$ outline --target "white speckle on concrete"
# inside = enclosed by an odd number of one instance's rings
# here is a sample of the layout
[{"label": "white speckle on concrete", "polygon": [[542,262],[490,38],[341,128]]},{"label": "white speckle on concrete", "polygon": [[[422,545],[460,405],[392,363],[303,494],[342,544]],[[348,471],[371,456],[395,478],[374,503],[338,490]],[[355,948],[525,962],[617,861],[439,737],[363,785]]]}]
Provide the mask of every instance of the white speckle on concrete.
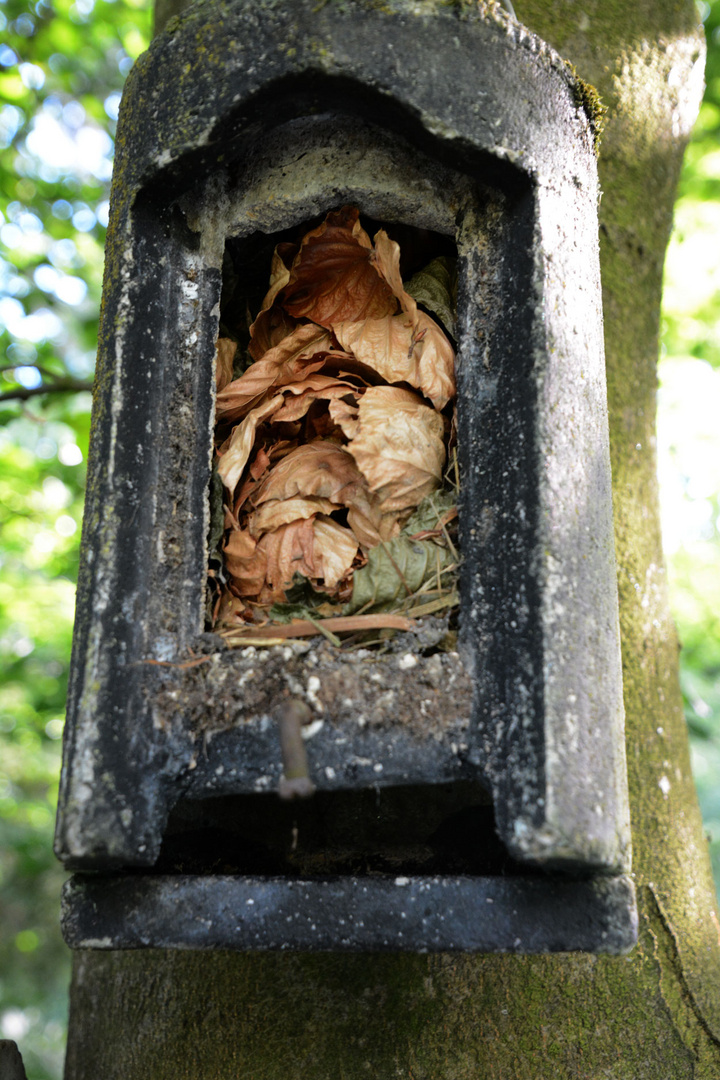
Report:
[{"label": "white speckle on concrete", "polygon": [[413,653],[408,652],[399,657],[398,662],[398,667],[402,670],[408,670],[414,668],[418,662],[417,658]]},{"label": "white speckle on concrete", "polygon": [[308,701],[320,712],[324,711],[324,707],[318,698],[317,693],[321,686],[320,679],[315,675],[310,675],[306,683]]},{"label": "white speckle on concrete", "polygon": [[408,877],[400,876],[395,878],[395,886],[405,886],[410,883],[410,879]]},{"label": "white speckle on concrete", "polygon": [[324,719],[317,719],[311,723],[302,727],[301,732],[302,738],[306,740],[310,739],[321,730],[324,725]]}]

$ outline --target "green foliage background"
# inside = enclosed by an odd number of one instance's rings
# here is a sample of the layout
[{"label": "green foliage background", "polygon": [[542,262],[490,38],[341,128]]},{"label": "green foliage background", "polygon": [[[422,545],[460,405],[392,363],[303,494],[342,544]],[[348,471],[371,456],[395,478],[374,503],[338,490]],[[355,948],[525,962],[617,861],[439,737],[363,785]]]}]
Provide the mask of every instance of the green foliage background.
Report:
[{"label": "green foliage background", "polygon": [[[57,1080],[61,1076],[69,959],[58,930],[58,898],[63,875],[51,853],[69,655],[90,404],[112,145],[119,95],[125,75],[149,39],[150,13],[146,0],[0,0],[0,653],[0,1036],[17,1039],[31,1080]],[[708,32],[709,55],[705,101],[685,166],[667,270],[658,452],[674,609],[683,645],[682,678],[698,789],[720,883],[720,434],[720,0],[697,5]]]},{"label": "green foliage background", "polygon": [[[91,398],[87,390],[94,363],[115,118],[123,81],[135,57],[146,47],[150,31],[149,5],[143,0],[0,0],[0,653],[0,1037],[15,1038],[22,1050],[29,1080],[57,1080],[62,1074],[70,957],[58,930],[59,892],[64,875],[52,856],[52,841],[70,648]],[[18,400],[3,395],[36,390],[38,383],[71,388]]]},{"label": "green foliage background", "polygon": [[665,273],[662,353],[659,367],[658,454],[663,532],[671,593],[671,602],[681,641],[680,674],[691,745],[692,763],[711,854],[716,885],[720,893],[720,1],[696,4],[706,30],[708,49],[705,97],[685,159]]}]

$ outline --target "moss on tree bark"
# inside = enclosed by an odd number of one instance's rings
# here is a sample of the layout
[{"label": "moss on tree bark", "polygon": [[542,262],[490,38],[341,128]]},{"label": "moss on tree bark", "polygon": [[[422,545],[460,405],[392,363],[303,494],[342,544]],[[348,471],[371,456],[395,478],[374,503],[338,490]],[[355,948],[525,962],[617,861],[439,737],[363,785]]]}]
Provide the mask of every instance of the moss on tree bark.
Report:
[{"label": "moss on tree bark", "polygon": [[692,776],[677,677],[678,642],[669,612],[659,529],[654,433],[659,314],[662,268],[681,156],[698,104],[702,38],[692,0],[644,0],[631,6],[615,0],[514,0],[518,18],[572,61],[581,77],[597,87],[609,111],[600,153],[602,267],[629,772],[640,938],[637,948],[624,959],[569,954],[546,957],[483,956],[208,954],[183,952],[89,953],[75,955],[66,1080],[235,1080],[341,1080],[366,1076],[420,1080],[601,1078],[618,1080],[711,1079],[720,1075],[720,924]]}]

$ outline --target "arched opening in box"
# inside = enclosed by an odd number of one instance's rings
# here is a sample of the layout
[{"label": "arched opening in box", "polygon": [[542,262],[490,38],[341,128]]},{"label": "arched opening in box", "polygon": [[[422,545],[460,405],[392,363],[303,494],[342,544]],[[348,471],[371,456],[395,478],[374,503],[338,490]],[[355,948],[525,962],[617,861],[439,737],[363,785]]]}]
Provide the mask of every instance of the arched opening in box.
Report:
[{"label": "arched opening in box", "polygon": [[[232,680],[218,677],[224,728],[212,733],[193,764],[192,789],[171,811],[158,868],[245,873],[506,873],[515,865],[497,837],[491,797],[468,758],[473,682],[458,653],[459,567],[455,357],[458,342],[457,311],[458,252],[455,237],[425,228],[370,217],[347,203],[280,232],[256,232],[226,241],[220,307],[207,625],[233,651]],[[280,713],[289,692],[305,704],[304,729],[315,798],[290,804],[277,799]],[[328,581],[326,561],[298,542],[283,576],[283,536],[319,525],[351,548],[345,565]],[[218,673],[204,668],[202,699]]]},{"label": "arched opening in box", "polygon": [[[211,516],[206,627],[212,638],[192,644],[209,658],[195,655],[180,671],[153,673],[163,685],[153,702],[156,728],[173,726],[182,700],[182,726],[191,746],[181,784],[185,806],[216,797],[274,801],[287,765],[279,736],[278,708],[289,698],[303,703],[308,775],[322,801],[349,798],[368,790],[416,789],[470,783],[494,792],[495,815],[486,798],[478,824],[478,850],[495,845],[495,825],[506,840],[515,810],[504,788],[542,793],[540,713],[521,726],[506,693],[516,650],[525,666],[532,604],[520,604],[522,618],[516,619],[515,593],[526,589],[532,515],[507,512],[528,499],[533,407],[528,326],[534,205],[529,183],[498,192],[475,174],[458,174],[367,125],[349,129],[337,117],[323,116],[286,125],[230,170],[220,203],[213,187],[206,202],[183,203],[193,233],[205,234],[216,265],[223,264],[219,309],[218,390],[213,444],[218,452],[210,494]],[[410,503],[382,505],[383,484],[364,474],[356,444],[365,402],[389,392],[400,397],[437,429],[429,490]],[[348,266],[323,276],[310,258],[310,282],[294,270],[330,223],[351,235],[364,274],[373,274],[390,305],[381,310],[314,312],[312,302],[332,295]],[[364,495],[377,497],[393,531],[367,543],[356,501],[314,485],[320,469],[306,468],[302,491],[288,462],[323,445],[364,484]],[[428,368],[387,372],[395,361],[420,360],[416,346],[433,334],[445,341],[452,360],[445,376],[454,380],[455,349],[461,348],[458,444],[455,393],[425,381]],[[367,322],[405,323],[406,347],[375,367],[362,350]],[[313,552],[317,531],[348,541],[348,558],[328,581],[326,548]],[[269,360],[297,331],[327,339],[315,349],[293,351],[268,379]],[[435,264],[431,294],[418,295],[415,280]],[[521,780],[506,776],[508,760],[523,761]],[[282,468],[291,489],[268,490]],[[410,523],[429,500],[433,519]],[[384,418],[392,430],[402,409],[386,408]],[[419,439],[410,441],[410,462],[417,473]],[[412,559],[395,553],[403,544],[419,559],[419,579]],[[352,595],[361,580],[371,580],[360,600]],[[459,534],[458,495],[466,533]],[[298,544],[280,542],[295,531]],[[391,595],[378,594],[383,577]]]},{"label": "arched opening in box", "polygon": [[458,571],[460,560],[457,525],[460,478],[456,441],[457,250],[452,238],[430,230],[370,220],[355,205],[345,205],[273,235],[258,233],[226,241],[216,373],[215,454],[211,500],[208,626],[235,646],[322,635],[338,649],[385,648],[389,640],[419,618],[434,616],[436,646],[449,650],[457,641]]}]

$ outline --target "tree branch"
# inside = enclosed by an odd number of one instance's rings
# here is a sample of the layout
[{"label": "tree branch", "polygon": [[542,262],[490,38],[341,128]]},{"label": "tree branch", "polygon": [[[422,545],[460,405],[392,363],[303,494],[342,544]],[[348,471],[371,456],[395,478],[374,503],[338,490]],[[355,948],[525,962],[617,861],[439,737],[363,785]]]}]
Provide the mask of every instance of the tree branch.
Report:
[{"label": "tree branch", "polygon": [[21,387],[0,394],[0,403],[12,400],[25,401],[33,397],[45,394],[92,391],[94,381],[69,378],[59,378],[51,383],[44,383],[35,387]]}]

